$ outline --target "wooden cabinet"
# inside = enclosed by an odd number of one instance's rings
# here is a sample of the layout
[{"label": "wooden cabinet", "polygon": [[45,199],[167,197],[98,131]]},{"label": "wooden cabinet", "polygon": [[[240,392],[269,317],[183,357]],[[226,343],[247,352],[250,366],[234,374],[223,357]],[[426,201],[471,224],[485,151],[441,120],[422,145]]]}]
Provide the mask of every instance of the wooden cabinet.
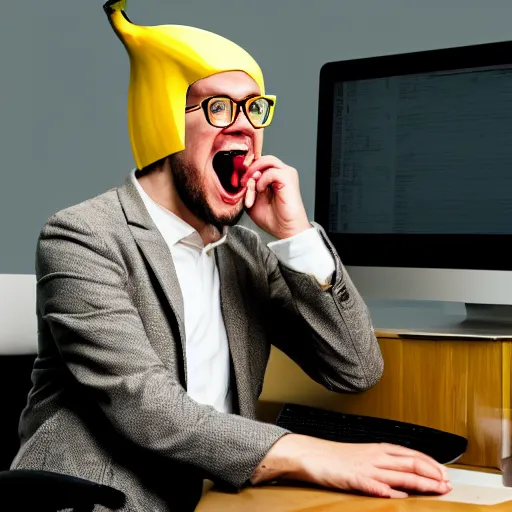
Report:
[{"label": "wooden cabinet", "polygon": [[271,356],[260,401],[259,415],[262,420],[273,421],[283,403],[290,402],[314,406],[332,410],[399,420],[435,428],[461,435],[468,439],[468,450],[457,464],[476,469],[502,472],[511,454],[511,387],[512,341],[470,341],[455,339],[410,339],[379,331],[378,336],[385,363],[384,375],[380,382],[368,392],[352,395],[329,392],[306,376],[292,361],[276,349],[272,350]]}]

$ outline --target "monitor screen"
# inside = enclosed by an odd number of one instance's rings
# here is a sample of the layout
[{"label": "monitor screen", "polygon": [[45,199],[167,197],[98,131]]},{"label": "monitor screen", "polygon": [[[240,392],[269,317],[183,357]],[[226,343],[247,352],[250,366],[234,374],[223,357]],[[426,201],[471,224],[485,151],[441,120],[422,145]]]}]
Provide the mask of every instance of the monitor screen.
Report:
[{"label": "monitor screen", "polygon": [[322,69],[320,87],[317,168],[316,219],[326,228],[347,265],[355,265],[512,270],[512,258],[508,256],[512,232],[512,43],[495,43],[486,45],[330,63]]}]

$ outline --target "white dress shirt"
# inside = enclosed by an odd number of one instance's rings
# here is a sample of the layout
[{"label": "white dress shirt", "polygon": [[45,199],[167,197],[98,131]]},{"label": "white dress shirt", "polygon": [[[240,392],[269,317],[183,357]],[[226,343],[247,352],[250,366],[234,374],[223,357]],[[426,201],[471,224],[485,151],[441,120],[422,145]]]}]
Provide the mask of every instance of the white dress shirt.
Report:
[{"label": "white dress shirt", "polygon": [[[232,411],[232,401],[230,379],[230,358],[228,340],[221,310],[220,295],[220,280],[213,249],[226,241],[226,228],[221,239],[205,246],[198,232],[179,217],[152,200],[140,185],[133,171],[132,178],[154,223],[162,235],[170,250],[183,297],[186,344],[187,384],[187,392],[192,399],[199,403],[210,405],[219,411],[228,413]],[[321,285],[328,283],[335,269],[333,258],[316,229],[312,228],[296,236],[267,244],[282,264],[296,271],[314,275]]]}]

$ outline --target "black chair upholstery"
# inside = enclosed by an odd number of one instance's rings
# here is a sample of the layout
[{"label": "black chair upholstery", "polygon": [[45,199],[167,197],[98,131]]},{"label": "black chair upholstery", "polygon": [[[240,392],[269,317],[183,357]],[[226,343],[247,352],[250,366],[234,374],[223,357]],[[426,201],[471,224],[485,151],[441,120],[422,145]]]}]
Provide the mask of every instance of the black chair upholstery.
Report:
[{"label": "black chair upholstery", "polygon": [[22,470],[10,471],[0,472],[0,510],[9,510],[39,512],[53,512],[65,509],[72,509],[76,512],[92,512],[96,504],[117,510],[125,505],[125,494],[113,488],[82,479],[50,472]]},{"label": "black chair upholstery", "polygon": [[91,512],[96,504],[115,510],[122,508],[125,502],[125,495],[121,491],[82,479],[51,472],[24,470],[8,470],[19,448],[18,426],[21,413],[27,402],[27,397],[31,387],[31,373],[35,357],[34,355],[26,355],[14,356],[0,355],[0,510],[15,510],[19,512],[55,512],[65,509],[71,509],[75,512]]},{"label": "black chair upholstery", "polygon": [[35,357],[34,355],[11,355],[7,356],[0,356],[0,411],[0,472],[8,469],[19,448],[18,426],[20,415],[27,402],[27,396],[31,387],[31,373]]}]

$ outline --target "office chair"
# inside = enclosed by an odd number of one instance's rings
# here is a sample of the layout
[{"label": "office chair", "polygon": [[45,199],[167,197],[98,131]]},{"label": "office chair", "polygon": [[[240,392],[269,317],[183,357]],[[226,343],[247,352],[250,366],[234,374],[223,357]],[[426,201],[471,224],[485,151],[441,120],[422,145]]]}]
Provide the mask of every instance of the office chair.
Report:
[{"label": "office chair", "polygon": [[77,512],[92,512],[96,504],[117,510],[124,506],[125,495],[118,490],[86,480],[53,472],[29,470],[9,470],[10,465],[19,448],[18,424],[21,413],[27,402],[27,396],[31,388],[31,373],[37,350],[36,287],[35,275],[10,275],[0,274],[0,450],[0,510],[54,512],[65,509],[71,509]]}]

